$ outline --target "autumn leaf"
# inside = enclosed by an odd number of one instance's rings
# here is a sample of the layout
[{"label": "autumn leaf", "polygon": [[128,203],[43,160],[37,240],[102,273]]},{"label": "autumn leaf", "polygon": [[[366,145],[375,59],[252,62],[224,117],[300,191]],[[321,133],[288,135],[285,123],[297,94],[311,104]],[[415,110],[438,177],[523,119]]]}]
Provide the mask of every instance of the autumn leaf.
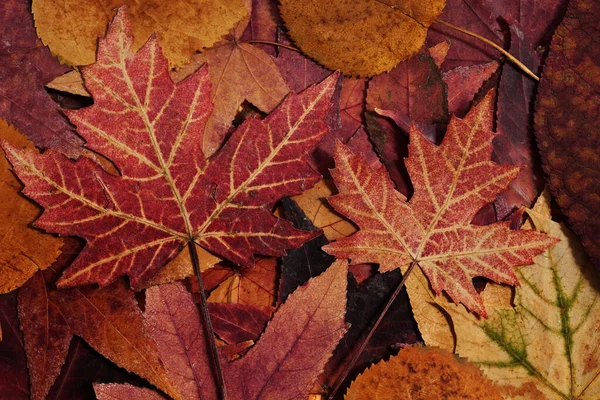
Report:
[{"label": "autumn leaf", "polygon": [[189,68],[207,63],[209,76],[212,83],[211,99],[214,105],[214,109],[207,122],[202,138],[203,142],[202,149],[207,157],[215,153],[219,148],[241,104],[247,100],[263,112],[268,113],[274,110],[288,94],[289,90],[273,60],[267,53],[251,44],[239,42],[249,21],[252,7],[251,0],[241,0],[245,5],[248,11],[247,17],[238,22],[228,35],[224,39],[202,53],[194,56],[191,65],[185,67],[181,72],[186,75]]},{"label": "autumn leaf", "polygon": [[43,46],[36,34],[30,8],[30,2],[26,0],[2,1],[0,7],[0,36],[2,40],[0,47],[0,117],[5,119],[23,133],[38,146],[54,148],[72,157],[78,157],[83,142],[73,131],[67,119],[60,113],[60,109],[43,89],[43,85],[67,71],[51,54],[47,47]]},{"label": "autumn leaf", "polygon": [[505,398],[586,399],[598,398],[600,389],[598,356],[600,351],[597,338],[600,307],[597,289],[599,281],[596,271],[590,263],[575,235],[565,225],[550,220],[550,199],[547,193],[540,197],[534,208],[527,211],[530,220],[526,225],[561,240],[536,258],[534,265],[518,268],[516,272],[523,285],[511,291],[510,287],[488,284],[482,294],[486,307],[491,310],[489,321],[482,320],[429,291],[426,279],[417,275],[412,283],[408,280],[408,290],[425,343],[456,351],[459,355],[479,364],[489,378],[499,383]]},{"label": "autumn leaf", "polygon": [[401,61],[413,55],[424,43],[428,27],[441,12],[445,4],[445,0],[437,0],[425,2],[416,2],[391,1],[387,3],[368,1],[343,1],[331,3],[326,7],[320,7],[320,2],[313,0],[296,1],[282,0],[280,10],[291,37],[305,53],[330,69],[340,70],[347,76],[371,76],[389,71]]},{"label": "autumn leaf", "polygon": [[498,400],[502,399],[499,390],[488,379],[484,378],[480,369],[472,364],[458,359],[449,352],[433,348],[408,347],[400,351],[399,355],[373,365],[357,377],[348,390],[345,397],[346,400],[358,400],[363,399],[382,400],[407,398],[413,400],[423,400],[449,398],[456,399],[473,399]]},{"label": "autumn leaf", "polygon": [[2,329],[0,359],[0,388],[2,395],[8,398],[18,400],[25,399],[29,399],[29,384],[25,350],[17,316],[17,297],[15,292],[8,294],[0,295],[0,322]]},{"label": "autumn leaf", "polygon": [[241,304],[229,303],[214,303],[210,302],[208,306],[214,331],[222,339],[229,344],[234,344],[249,341],[256,341],[264,329],[274,310],[272,307],[260,307]]},{"label": "autumn leaf", "polygon": [[555,241],[533,231],[510,231],[508,223],[498,223],[486,226],[471,225],[470,221],[481,207],[495,198],[519,172],[519,167],[499,166],[490,160],[491,144],[494,134],[491,130],[493,112],[490,94],[462,120],[455,117],[451,120],[444,140],[439,147],[429,142],[414,127],[410,133],[409,157],[405,162],[416,192],[409,201],[397,191],[384,168],[373,169],[359,156],[355,155],[342,145],[337,148],[336,167],[331,173],[340,194],[329,199],[330,204],[340,213],[352,219],[360,228],[358,233],[325,246],[324,250],[339,258],[350,258],[353,264],[371,262],[380,263],[380,273],[400,268],[404,270],[413,262],[418,264],[428,278],[437,295],[443,290],[456,302],[461,302],[469,309],[486,317],[485,308],[471,281],[474,276],[483,276],[500,283],[519,284],[512,267],[533,263],[533,258]]},{"label": "autumn leaf", "polygon": [[600,73],[597,18],[600,14],[600,4],[590,0],[574,0],[569,3],[568,12],[553,37],[550,53],[546,61],[538,92],[535,117],[535,133],[542,158],[544,169],[549,176],[549,186],[563,212],[568,216],[574,231],[582,237],[583,244],[596,267],[600,267],[600,181],[600,157],[597,150],[600,142],[600,102],[598,77]]},{"label": "autumn leaf", "polygon": [[88,0],[68,0],[58,3],[46,0],[34,0],[32,6],[37,32],[41,39],[62,62],[71,65],[87,65],[95,62],[98,45],[97,38],[104,35],[116,9],[122,6],[127,6],[135,38],[132,44],[133,50],[137,51],[153,33],[157,32],[170,66],[180,66],[189,62],[191,56],[197,51],[214,44],[232,28],[234,24],[246,16],[247,12],[242,0],[196,0],[190,1],[176,0],[165,3],[157,0],[134,1],[130,0],[113,0],[106,2],[99,2]]},{"label": "autumn leaf", "polygon": [[[347,264],[340,259],[322,274],[296,290],[278,310],[255,346],[238,361],[223,364],[228,398],[238,400],[277,398],[307,398],[312,385],[346,330],[344,319],[346,300],[346,284]],[[158,344],[159,353],[172,377],[179,392],[185,399],[216,398],[215,388],[210,371],[211,365],[204,339],[202,325],[191,296],[181,284],[175,283],[151,288],[147,291],[149,308],[146,313],[154,337]],[[156,393],[129,385],[95,384],[95,390],[99,400],[118,398],[149,399],[159,398]]]},{"label": "autumn leaf", "polygon": [[127,370],[135,373],[171,395],[176,393],[159,360],[154,342],[144,331],[141,313],[138,308],[133,292],[129,291],[123,282],[117,282],[105,288],[76,288],[64,290],[56,290],[52,288],[54,280],[52,269],[38,273],[25,284],[18,293],[19,318],[23,333],[31,384],[31,395],[33,399],[44,399],[63,366],[73,334],[79,336],[104,356]]},{"label": "autumn leaf", "polygon": [[96,282],[105,286],[121,275],[129,275],[133,287],[151,277],[191,241],[214,253],[246,267],[253,266],[253,253],[277,256],[311,238],[314,234],[295,230],[289,222],[274,217],[271,212],[274,202],[283,196],[296,194],[315,183],[320,177],[306,162],[307,150],[313,148],[328,129],[321,119],[330,109],[329,99],[336,87],[336,74],[299,95],[291,95],[265,120],[251,119],[242,124],[214,157],[205,160],[200,150],[201,136],[206,120],[211,113],[210,88],[206,69],[202,69],[175,85],[168,75],[168,66],[154,37],[136,54],[131,53],[132,38],[128,35],[130,23],[122,10],[117,16],[106,37],[100,40],[98,62],[83,69],[86,86],[94,96],[94,106],[67,113],[89,147],[109,158],[121,172],[121,176],[110,175],[93,162],[85,159],[74,162],[51,150],[42,155],[3,145],[16,173],[25,184],[24,193],[44,207],[45,212],[35,225],[58,234],[82,236],[89,243],[57,283],[61,288]]},{"label": "autumn leaf", "polygon": [[[59,254],[62,241],[56,237],[30,227],[31,221],[35,219],[39,213],[39,208],[18,194],[22,186],[10,170],[10,165],[2,153],[0,157],[0,191],[2,199],[0,206],[0,236],[3,240],[0,244],[0,293],[6,293],[19,287],[24,283],[40,269],[45,269],[54,262]],[[33,145],[13,127],[7,124],[4,120],[0,119],[0,138],[16,147],[34,150]]]},{"label": "autumn leaf", "polygon": [[448,112],[457,116],[462,117],[466,114],[473,102],[474,97],[481,89],[483,84],[497,71],[499,65],[495,60],[488,63],[472,65],[468,67],[457,67],[447,72],[443,73],[443,82],[447,85],[448,99]]}]

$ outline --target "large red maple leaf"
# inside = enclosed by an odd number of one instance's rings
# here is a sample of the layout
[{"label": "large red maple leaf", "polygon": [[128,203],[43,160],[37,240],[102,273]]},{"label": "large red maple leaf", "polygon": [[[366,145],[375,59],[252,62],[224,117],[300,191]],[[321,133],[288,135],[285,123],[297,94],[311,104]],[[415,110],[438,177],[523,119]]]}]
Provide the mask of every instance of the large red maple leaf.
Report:
[{"label": "large red maple leaf", "polygon": [[380,273],[400,268],[404,270],[412,262],[416,262],[427,276],[434,291],[439,294],[443,290],[455,301],[483,316],[487,316],[482,301],[471,281],[474,276],[486,277],[496,282],[517,285],[518,281],[513,271],[514,266],[532,264],[534,257],[556,241],[533,231],[514,231],[509,229],[509,223],[500,222],[485,226],[470,225],[472,218],[481,207],[493,200],[519,173],[520,167],[498,165],[490,160],[494,135],[491,129],[494,117],[491,92],[478,106],[474,107],[464,119],[452,118],[442,144],[438,146],[430,142],[413,126],[410,133],[409,156],[405,163],[416,192],[409,201],[397,190],[384,167],[374,169],[360,156],[356,155],[339,143],[335,154],[336,168],[331,172],[340,194],[328,199],[336,210],[356,223],[360,229],[356,234],[327,245],[322,249],[339,258],[351,258],[353,264],[373,262],[380,264]]},{"label": "large red maple leaf", "polygon": [[35,226],[63,235],[77,235],[87,240],[87,246],[60,279],[59,286],[66,287],[96,282],[105,286],[121,275],[129,275],[133,287],[153,275],[191,241],[242,266],[252,266],[254,253],[277,256],[283,255],[286,249],[299,246],[315,234],[294,229],[290,222],[273,217],[271,210],[278,198],[299,193],[316,182],[321,176],[306,163],[307,154],[328,130],[322,121],[329,109],[338,78],[337,73],[299,95],[291,95],[265,120],[249,119],[237,129],[219,152],[207,160],[203,155],[201,145],[204,126],[212,110],[207,69],[203,68],[177,84],[171,80],[167,63],[154,36],[136,54],[132,53],[129,21],[121,8],[104,38],[100,39],[97,62],[83,69],[86,86],[94,98],[94,106],[67,113],[87,142],[87,146],[112,160],[122,176],[110,175],[88,158],[75,162],[51,150],[42,155],[3,144],[16,173],[25,185],[24,193],[46,208]]}]

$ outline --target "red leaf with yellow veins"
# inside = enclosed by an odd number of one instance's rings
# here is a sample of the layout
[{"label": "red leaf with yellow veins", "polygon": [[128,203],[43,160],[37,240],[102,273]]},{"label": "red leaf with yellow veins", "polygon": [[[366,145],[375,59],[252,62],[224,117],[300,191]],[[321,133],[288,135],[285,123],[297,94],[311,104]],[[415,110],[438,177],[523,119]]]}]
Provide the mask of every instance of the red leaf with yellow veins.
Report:
[{"label": "red leaf with yellow veins", "polygon": [[238,128],[219,152],[207,160],[200,149],[203,129],[212,109],[207,70],[203,68],[179,83],[174,83],[169,76],[167,63],[154,36],[135,55],[131,50],[132,41],[128,19],[121,9],[110,27],[106,37],[100,40],[97,62],[82,69],[87,88],[94,97],[94,106],[67,113],[89,147],[111,159],[120,171],[121,176],[110,175],[92,161],[84,159],[74,162],[55,152],[48,151],[42,155],[4,145],[15,172],[25,185],[24,193],[44,207],[45,212],[35,225],[57,234],[81,236],[88,244],[59,281],[59,286],[66,287],[91,283],[106,285],[123,275],[128,275],[133,287],[151,277],[191,241],[212,252],[243,266],[253,266],[253,253],[278,256],[312,238],[315,234],[294,229],[291,223],[274,217],[271,212],[272,205],[282,197],[297,194],[319,180],[320,176],[306,163],[307,155],[327,131],[323,118],[329,109],[338,78],[337,73],[298,95],[292,94],[265,120],[249,119]]},{"label": "red leaf with yellow veins", "polygon": [[518,281],[513,271],[514,266],[532,264],[534,257],[556,241],[533,231],[510,231],[508,223],[497,223],[486,226],[470,225],[472,218],[482,206],[492,201],[519,173],[519,167],[498,165],[490,160],[494,135],[491,129],[494,114],[491,93],[463,119],[452,118],[442,144],[437,146],[426,140],[416,128],[412,128],[410,134],[409,156],[405,162],[415,190],[410,202],[397,191],[385,168],[372,169],[365,160],[340,144],[336,150],[336,168],[331,172],[340,194],[328,199],[334,208],[357,224],[360,229],[358,233],[325,246],[324,250],[339,258],[352,258],[352,264],[374,262],[380,264],[380,271],[385,272],[406,267],[413,262],[417,263],[427,276],[434,291],[438,294],[443,290],[456,302],[461,302],[469,309],[483,316],[487,315],[481,299],[470,280],[476,276],[486,277],[496,282],[517,285]]}]

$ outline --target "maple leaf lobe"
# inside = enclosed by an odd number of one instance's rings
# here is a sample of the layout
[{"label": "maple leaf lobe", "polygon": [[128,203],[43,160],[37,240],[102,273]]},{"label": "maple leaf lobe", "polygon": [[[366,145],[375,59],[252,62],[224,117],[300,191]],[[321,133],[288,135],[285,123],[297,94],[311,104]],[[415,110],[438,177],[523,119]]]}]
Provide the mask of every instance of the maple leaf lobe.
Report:
[{"label": "maple leaf lobe", "polygon": [[490,94],[463,119],[452,118],[443,142],[439,147],[430,142],[413,126],[410,131],[409,157],[404,161],[416,191],[408,202],[395,188],[385,168],[373,168],[361,157],[339,143],[335,154],[336,168],[331,172],[340,193],[329,200],[335,209],[355,222],[361,229],[355,234],[325,246],[324,250],[339,258],[350,258],[353,264],[372,262],[379,263],[381,272],[407,267],[412,262],[416,262],[428,277],[435,292],[439,294],[443,289],[456,303],[460,302],[482,316],[486,316],[485,308],[471,281],[474,276],[484,276],[497,282],[516,285],[518,281],[512,266],[531,264],[534,257],[555,241],[535,232],[511,231],[508,223],[498,223],[487,226],[475,226],[470,224],[473,217],[482,206],[494,200],[497,193],[506,188],[508,184],[519,172],[519,167],[501,166],[491,161],[493,133],[491,129],[493,109]]},{"label": "maple leaf lobe", "polygon": [[285,249],[298,247],[316,234],[295,229],[290,222],[272,216],[271,208],[280,197],[298,194],[321,178],[307,163],[308,151],[316,146],[328,129],[322,118],[327,114],[340,75],[335,74],[298,95],[292,94],[264,120],[248,119],[236,130],[218,153],[208,159],[204,157],[201,146],[204,127],[212,109],[210,98],[210,84],[206,68],[202,68],[182,81],[174,83],[169,75],[168,65],[154,36],[134,55],[127,16],[121,8],[105,37],[99,40],[98,62],[82,69],[87,87],[94,98],[94,105],[67,114],[92,149],[108,157],[119,169],[121,176],[110,175],[88,158],[74,162],[51,150],[42,155],[6,146],[7,153],[16,173],[25,184],[24,193],[42,205],[46,210],[36,224],[43,229],[64,235],[77,235],[87,240],[87,245],[58,283],[62,288],[95,282],[105,286],[121,275],[129,275],[132,286],[137,286],[151,277],[192,240],[206,249],[243,266],[253,266],[255,253],[276,256],[285,255]]}]

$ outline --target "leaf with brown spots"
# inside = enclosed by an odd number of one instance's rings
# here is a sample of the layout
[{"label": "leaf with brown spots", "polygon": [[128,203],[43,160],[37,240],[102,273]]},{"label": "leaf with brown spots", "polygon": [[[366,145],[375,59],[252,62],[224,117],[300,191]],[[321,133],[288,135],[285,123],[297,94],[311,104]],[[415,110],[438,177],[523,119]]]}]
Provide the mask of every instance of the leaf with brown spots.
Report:
[{"label": "leaf with brown spots", "polygon": [[535,264],[518,268],[516,273],[523,286],[513,288],[489,283],[481,294],[485,305],[490,311],[489,320],[482,320],[469,313],[462,307],[432,293],[424,276],[418,272],[406,283],[415,316],[425,343],[452,351],[480,365],[486,376],[497,383],[505,399],[600,399],[600,345],[599,334],[600,315],[599,278],[576,237],[566,226],[550,220],[550,193],[544,193],[532,210],[526,210],[529,219],[524,228],[534,228],[560,241],[535,258]]},{"label": "leaf with brown spots", "polygon": [[600,42],[600,30],[597,22],[600,18],[600,3],[594,0],[571,0],[566,16],[554,35],[550,52],[544,67],[537,98],[535,121],[535,132],[542,157],[544,169],[549,176],[549,186],[561,208],[568,217],[574,231],[582,237],[583,244],[596,267],[600,268],[600,152]]},{"label": "leaf with brown spots", "polygon": [[[58,238],[31,227],[31,222],[39,215],[40,210],[36,205],[19,195],[22,185],[10,170],[10,165],[2,152],[0,156],[0,196],[3,200],[0,204],[0,235],[2,239],[0,243],[0,294],[11,291],[19,287],[24,283],[40,269],[46,269],[58,256],[62,241]],[[8,125],[4,120],[0,119],[0,138],[17,147],[34,151],[33,145],[13,127]]]},{"label": "leaf with brown spots", "polygon": [[106,37],[100,40],[98,62],[82,69],[86,85],[94,97],[94,105],[67,113],[89,147],[110,159],[120,171],[120,176],[110,175],[88,158],[74,162],[52,150],[41,154],[16,148],[5,143],[4,147],[17,175],[25,184],[24,193],[44,207],[45,211],[35,225],[57,234],[81,236],[88,244],[58,282],[60,288],[92,283],[108,285],[120,276],[129,275],[132,286],[137,286],[153,276],[191,242],[247,268],[253,266],[255,253],[273,256],[283,255],[286,249],[298,247],[315,234],[294,229],[289,222],[272,216],[271,208],[280,197],[298,194],[321,178],[307,163],[307,154],[328,131],[322,119],[332,106],[331,98],[336,89],[339,74],[334,74],[318,85],[309,88],[301,94],[292,94],[266,118],[246,120],[231,136],[218,153],[208,159],[203,156],[200,146],[205,123],[212,110],[208,73],[204,67],[177,84],[169,76],[167,63],[155,38],[151,38],[137,54],[133,53],[128,19],[122,9],[115,18]]},{"label": "leaf with brown spots", "polygon": [[405,399],[418,400],[443,399],[488,400],[501,400],[502,398],[498,389],[492,382],[483,376],[481,370],[472,364],[458,359],[449,352],[433,348],[408,347],[400,351],[399,355],[391,357],[389,361],[383,361],[373,365],[355,379],[346,393],[345,400],[359,400],[363,399],[380,400]]},{"label": "leaf with brown spots", "polygon": [[338,70],[349,76],[371,76],[389,71],[401,61],[413,55],[424,43],[428,28],[441,12],[445,4],[445,0],[419,1],[407,1],[391,0],[387,2],[364,0],[355,1],[347,0],[331,2],[325,7],[317,0],[282,0],[280,11],[293,41],[307,54],[329,69]]}]

